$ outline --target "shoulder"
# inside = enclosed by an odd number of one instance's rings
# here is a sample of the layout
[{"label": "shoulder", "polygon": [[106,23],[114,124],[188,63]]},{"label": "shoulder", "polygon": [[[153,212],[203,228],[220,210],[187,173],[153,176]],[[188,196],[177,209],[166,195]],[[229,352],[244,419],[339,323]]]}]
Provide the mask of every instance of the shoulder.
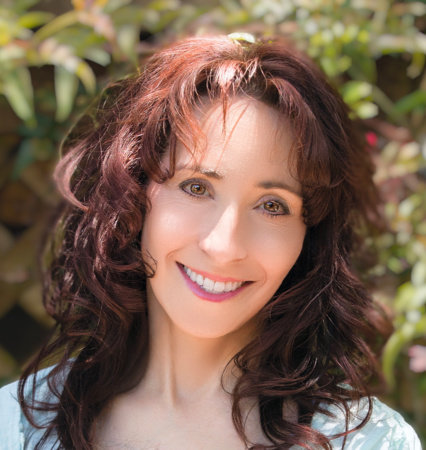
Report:
[{"label": "shoulder", "polygon": [[19,404],[17,400],[17,382],[7,385],[0,389],[0,441],[4,447],[4,448],[19,449],[23,448],[23,431],[21,425],[21,412]]},{"label": "shoulder", "polygon": [[[345,449],[350,450],[421,450],[421,444],[414,430],[404,419],[400,414],[377,399],[378,398],[372,398],[372,413],[367,423],[360,429],[349,434],[346,441]],[[333,417],[329,417],[323,414],[315,414],[311,426],[329,437],[345,431],[345,422],[343,409],[336,406],[327,409],[333,414]],[[364,399],[352,406],[349,428],[352,429],[362,422],[368,411],[368,401]],[[342,447],[343,438],[336,438],[331,441],[332,447],[337,449]]]},{"label": "shoulder", "polygon": [[[18,380],[1,388],[0,391],[0,441],[3,448],[18,450],[26,448],[34,448],[44,433],[44,429],[39,429],[32,426],[25,417],[18,401]],[[36,375],[29,378],[25,391],[26,396],[30,397],[33,392],[33,381],[35,381],[35,399],[40,401],[52,399],[46,378],[50,370],[50,368],[39,371]],[[35,421],[42,426],[52,419],[48,413],[39,412],[35,411],[34,416]],[[53,442],[49,441],[49,448],[54,448]]]}]

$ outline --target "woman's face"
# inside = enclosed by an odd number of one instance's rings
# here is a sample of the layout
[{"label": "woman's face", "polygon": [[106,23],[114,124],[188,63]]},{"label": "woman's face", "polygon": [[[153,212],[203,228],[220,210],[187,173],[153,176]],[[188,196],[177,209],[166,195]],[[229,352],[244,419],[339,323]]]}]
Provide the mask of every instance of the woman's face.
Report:
[{"label": "woman's face", "polygon": [[[155,277],[148,280],[148,302],[163,313],[170,325],[197,337],[222,337],[250,325],[258,312],[271,298],[296,261],[300,253],[305,235],[299,182],[291,176],[288,164],[289,151],[292,143],[292,134],[285,119],[270,107],[256,100],[238,97],[231,104],[227,112],[225,131],[223,125],[222,107],[217,103],[203,105],[198,117],[206,139],[206,147],[193,152],[193,157],[181,143],[177,146],[176,174],[164,184],[149,183],[148,192],[152,207],[145,220],[142,238],[142,250],[148,252],[157,262]],[[168,164],[167,154],[164,163]]]}]

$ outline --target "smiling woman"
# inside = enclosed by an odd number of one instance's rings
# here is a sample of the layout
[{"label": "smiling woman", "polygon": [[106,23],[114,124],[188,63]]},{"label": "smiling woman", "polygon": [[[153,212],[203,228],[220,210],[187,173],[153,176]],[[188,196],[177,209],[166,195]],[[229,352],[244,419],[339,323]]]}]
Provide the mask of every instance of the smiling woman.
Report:
[{"label": "smiling woman", "polygon": [[[155,275],[148,280],[148,303],[158,301],[169,320],[169,325],[175,324],[179,329],[200,337],[222,338],[222,348],[226,347],[226,335],[234,331],[230,342],[234,348],[238,334],[243,334],[239,348],[244,345],[246,337],[245,329],[258,312],[272,297],[297,260],[302,248],[306,227],[302,214],[302,197],[294,193],[301,190],[300,184],[290,173],[288,161],[293,139],[284,117],[270,107],[259,101],[239,96],[231,101],[224,121],[221,105],[216,102],[203,107],[199,114],[203,117],[202,130],[206,138],[206,145],[190,152],[181,144],[177,145],[175,158],[176,170],[173,176],[163,183],[149,182],[147,193],[151,208],[145,219],[142,235],[142,249],[150,254],[157,262]],[[170,157],[167,151],[162,164],[170,165]],[[161,322],[163,327],[168,321],[165,317]]]},{"label": "smiling woman", "polygon": [[275,40],[249,42],[223,37],[184,39],[153,56],[139,75],[117,84],[105,93],[92,120],[82,119],[67,139],[54,177],[64,198],[52,237],[46,247],[44,300],[48,312],[57,320],[56,332],[25,371],[19,381],[0,390],[0,440],[8,448],[121,449],[286,449],[296,445],[304,448],[421,449],[417,437],[400,415],[372,397],[371,381],[379,376],[376,358],[389,324],[363,287],[351,266],[351,250],[357,242],[356,229],[377,214],[371,163],[355,133],[345,105],[312,62],[286,42]]}]

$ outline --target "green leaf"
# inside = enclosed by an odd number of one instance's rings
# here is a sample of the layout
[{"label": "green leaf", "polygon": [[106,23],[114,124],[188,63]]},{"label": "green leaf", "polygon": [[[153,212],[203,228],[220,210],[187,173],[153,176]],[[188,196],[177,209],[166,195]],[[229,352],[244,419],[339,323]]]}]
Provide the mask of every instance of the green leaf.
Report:
[{"label": "green leaf", "polygon": [[30,40],[32,36],[31,30],[25,28],[19,25],[16,16],[10,13],[10,11],[5,11],[0,9],[0,48],[10,44],[14,45],[14,39]]},{"label": "green leaf", "polygon": [[424,287],[426,290],[426,257],[423,257],[420,261],[416,262],[412,270],[411,279],[412,277],[412,283],[420,288]]},{"label": "green leaf", "polygon": [[84,50],[84,56],[85,58],[94,62],[102,66],[106,66],[111,63],[111,58],[110,54],[106,51],[100,48],[94,47],[89,47],[85,49]]},{"label": "green leaf", "polygon": [[96,78],[92,70],[88,64],[81,59],[76,68],[75,72],[82,82],[86,89],[90,94],[94,93],[96,89]]},{"label": "green leaf", "polygon": [[371,102],[361,102],[358,104],[354,104],[354,109],[358,117],[362,119],[368,119],[374,117],[378,114],[378,109],[377,105]]},{"label": "green leaf", "polygon": [[407,282],[399,286],[395,300],[394,304],[396,311],[402,313],[407,310],[411,309],[411,301],[415,293],[415,289],[411,282]]},{"label": "green leaf", "polygon": [[34,6],[41,1],[39,0],[10,0],[5,2],[7,7],[12,7],[14,12],[20,13],[24,11],[26,11],[33,6]]},{"label": "green leaf", "polygon": [[18,178],[22,171],[31,164],[35,160],[34,156],[33,147],[33,139],[24,139],[21,143],[18,149],[18,153],[14,163],[14,166],[12,172],[12,179]]},{"label": "green leaf", "polygon": [[132,2],[132,0],[108,0],[103,9],[104,9],[105,13],[110,14],[121,8],[122,8]]},{"label": "green leaf", "polygon": [[92,70],[88,64],[74,53],[75,49],[68,46],[59,44],[55,39],[51,38],[43,42],[40,46],[40,53],[44,63],[62,67],[72,73],[78,76],[89,93],[94,93],[96,88],[96,79]]},{"label": "green leaf", "polygon": [[395,387],[394,369],[395,363],[398,356],[403,347],[410,343],[415,338],[425,335],[426,331],[426,316],[424,316],[416,323],[410,322],[406,322],[397,330],[393,334],[387,342],[384,349],[383,358],[383,372],[388,383],[391,388]]},{"label": "green leaf", "polygon": [[136,51],[139,38],[139,31],[138,27],[128,24],[121,27],[117,32],[117,41],[120,51],[136,64],[137,62],[137,53]]},{"label": "green leaf", "polygon": [[55,66],[55,90],[57,107],[55,116],[57,121],[61,122],[68,118],[69,114],[71,113],[78,86],[78,79],[76,75],[61,66]]},{"label": "green leaf", "polygon": [[20,67],[13,70],[8,71],[2,75],[3,81],[3,92],[12,108],[19,118],[29,123],[34,122],[34,113],[33,90],[30,74],[29,70],[25,67]]},{"label": "green leaf", "polygon": [[35,32],[34,37],[38,42],[42,41],[66,28],[79,22],[79,16],[78,11],[73,10],[63,14],[57,17],[51,21]]},{"label": "green leaf", "polygon": [[358,101],[366,98],[371,95],[372,91],[372,84],[362,81],[349,81],[343,85],[341,89],[341,93],[345,102],[349,105],[351,105]]},{"label": "green leaf", "polygon": [[398,113],[405,114],[417,109],[426,110],[426,90],[419,89],[405,96],[396,102],[394,106],[395,109]]},{"label": "green leaf", "polygon": [[354,74],[361,73],[362,75],[362,79],[369,81],[371,83],[375,83],[377,78],[377,74],[376,63],[374,59],[365,51],[361,52],[363,53],[353,54],[352,57],[353,64],[348,71],[349,73],[353,74],[353,78],[359,78],[359,76]]},{"label": "green leaf", "polygon": [[18,24],[23,27],[31,29],[38,27],[45,24],[53,19],[54,15],[50,13],[44,12],[39,12],[33,11],[35,12],[29,12],[21,16],[18,21]]},{"label": "green leaf", "polygon": [[149,9],[159,11],[172,10],[176,10],[180,7],[182,6],[179,0],[154,0],[148,4],[147,9]]}]

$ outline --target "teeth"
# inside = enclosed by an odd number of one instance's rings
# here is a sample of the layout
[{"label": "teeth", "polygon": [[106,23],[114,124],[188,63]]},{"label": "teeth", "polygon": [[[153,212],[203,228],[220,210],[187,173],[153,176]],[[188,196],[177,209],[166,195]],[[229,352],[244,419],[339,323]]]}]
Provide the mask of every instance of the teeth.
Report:
[{"label": "teeth", "polygon": [[215,282],[213,280],[206,278],[204,278],[203,286],[202,287],[207,291],[214,291],[214,286]]},{"label": "teeth", "polygon": [[187,267],[183,266],[184,269],[189,278],[207,292],[212,293],[219,293],[230,292],[235,290],[239,288],[244,282],[227,282],[215,281],[201,275],[193,271]]},{"label": "teeth", "polygon": [[218,282],[220,281],[216,282],[215,281],[214,287],[214,291],[218,293],[221,293],[225,291],[225,283],[223,282]]}]

